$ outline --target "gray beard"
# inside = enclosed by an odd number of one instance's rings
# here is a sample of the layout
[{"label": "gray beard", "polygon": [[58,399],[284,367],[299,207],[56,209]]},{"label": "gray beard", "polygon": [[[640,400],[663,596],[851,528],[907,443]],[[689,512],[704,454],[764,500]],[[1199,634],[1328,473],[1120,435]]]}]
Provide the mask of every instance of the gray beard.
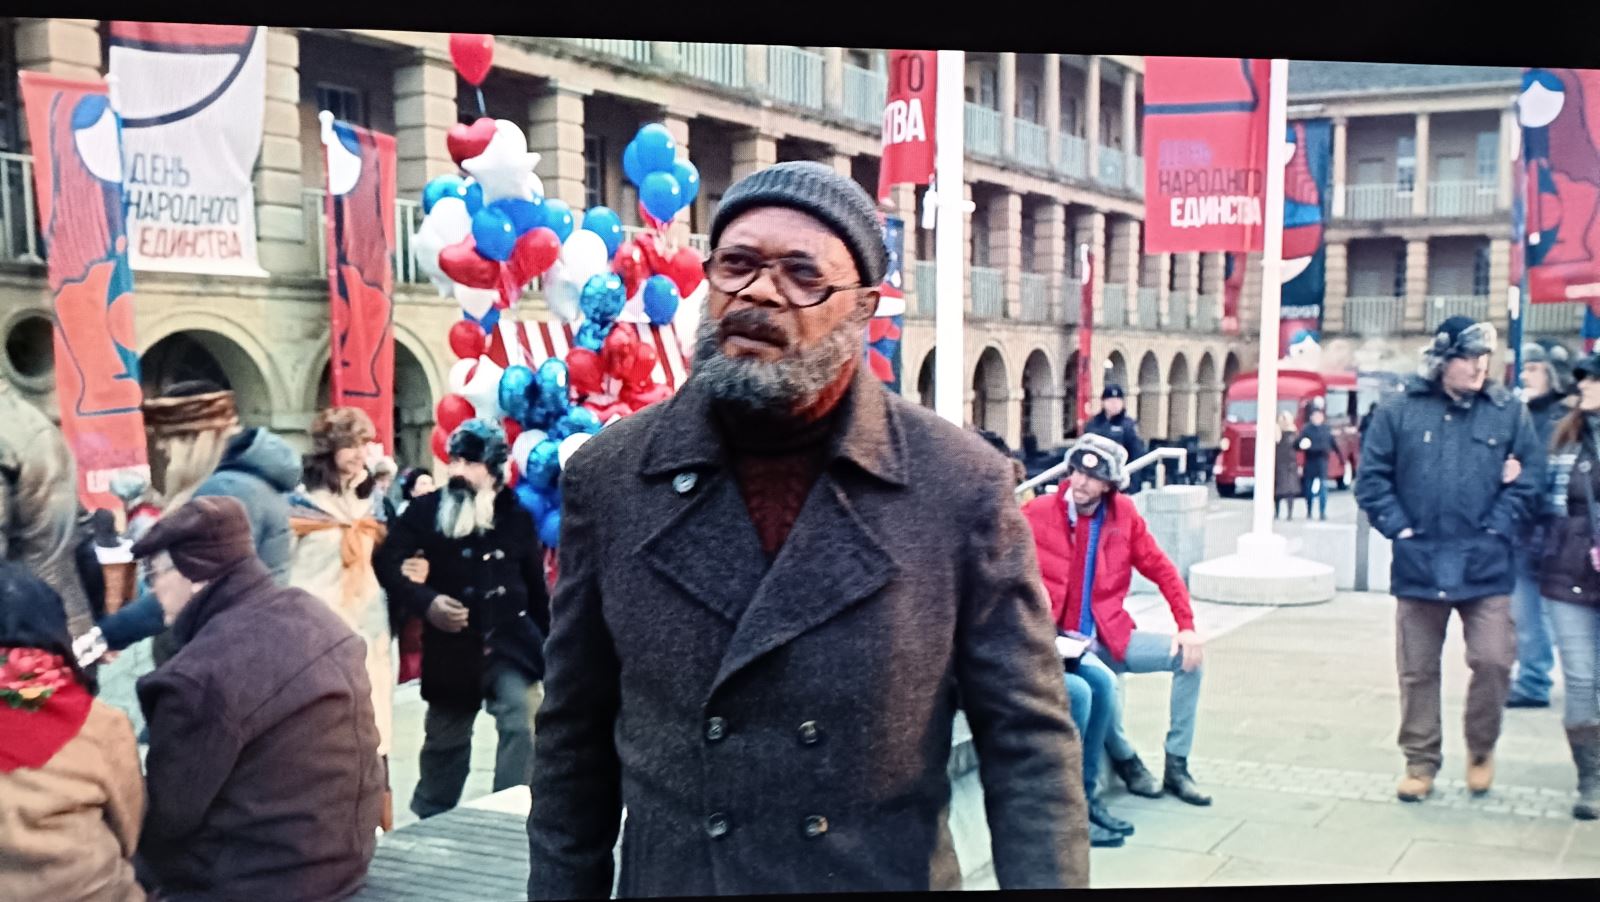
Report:
[{"label": "gray beard", "polygon": [[446,538],[459,539],[487,531],[493,527],[496,490],[491,487],[480,491],[471,496],[465,496],[448,488],[439,490],[441,494],[436,523],[437,531]]},{"label": "gray beard", "polygon": [[853,356],[864,353],[860,325],[847,320],[814,347],[790,352],[776,362],[729,357],[723,353],[718,336],[718,321],[704,318],[699,325],[691,378],[704,384],[715,399],[755,411],[768,412],[786,412],[806,407],[817,399],[838,378]]}]

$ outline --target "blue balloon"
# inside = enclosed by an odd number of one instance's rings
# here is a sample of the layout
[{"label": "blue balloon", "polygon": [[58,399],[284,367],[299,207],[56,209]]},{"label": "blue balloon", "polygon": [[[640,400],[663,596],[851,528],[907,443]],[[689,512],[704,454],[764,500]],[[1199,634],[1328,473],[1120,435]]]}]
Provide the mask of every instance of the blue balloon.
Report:
[{"label": "blue balloon", "polygon": [[620,217],[612,210],[603,206],[596,206],[585,213],[582,228],[600,236],[606,245],[608,258],[615,256],[624,239]]},{"label": "blue balloon", "polygon": [[484,198],[482,186],[474,180],[463,180],[455,193],[456,196],[463,200],[469,215],[475,215],[484,207]]},{"label": "blue balloon", "polygon": [[700,177],[697,167],[691,162],[687,160],[676,160],[673,165],[672,174],[678,181],[682,189],[683,203],[686,206],[694,201],[698,194],[700,186]]},{"label": "blue balloon", "polygon": [[539,529],[540,542],[547,548],[558,548],[561,528],[561,512],[558,506],[546,514],[540,522]]},{"label": "blue balloon", "polygon": [[559,478],[559,442],[547,439],[537,444],[530,452],[523,471],[524,480],[537,491],[546,492],[554,488]]},{"label": "blue balloon", "polygon": [[621,313],[627,299],[624,285],[620,277],[609,273],[592,276],[584,286],[580,294],[580,309],[589,321],[601,326],[606,326],[613,322]]},{"label": "blue balloon", "polygon": [[518,198],[507,198],[490,203],[489,208],[505,215],[511,222],[516,234],[520,236],[545,224],[545,219],[542,199],[531,201]]},{"label": "blue balloon", "polygon": [[422,198],[422,207],[424,214],[431,212],[438,200],[448,197],[463,197],[464,180],[460,176],[451,174],[438,177],[428,182],[423,191]]},{"label": "blue balloon", "polygon": [[664,172],[652,172],[646,178],[639,191],[641,201],[651,216],[663,221],[670,221],[684,206],[682,188],[675,176]]},{"label": "blue balloon", "polygon": [[477,252],[486,259],[503,262],[509,259],[514,248],[518,235],[509,217],[491,206],[480,210],[473,218],[472,232]]},{"label": "blue balloon", "polygon": [[549,503],[545,496],[526,482],[519,482],[515,490],[515,495],[519,503],[533,518],[535,523],[538,523],[549,509]]},{"label": "blue balloon", "polygon": [[544,221],[542,225],[553,230],[563,245],[575,229],[574,217],[568,204],[558,199],[547,199],[544,204]]},{"label": "blue balloon", "polygon": [[643,290],[643,305],[645,314],[653,325],[665,325],[672,322],[680,305],[681,300],[677,287],[670,278],[662,275],[652,275],[645,283]]},{"label": "blue balloon", "polygon": [[611,322],[603,325],[591,320],[582,324],[574,337],[574,341],[577,346],[597,353],[601,351],[604,341],[612,327]]},{"label": "blue balloon", "polygon": [[539,397],[544,398],[558,398],[563,407],[567,406],[568,390],[568,371],[566,363],[562,360],[554,358],[548,358],[539,365],[536,375],[536,381],[539,387]]},{"label": "blue balloon", "polygon": [[634,139],[637,149],[638,162],[645,173],[670,173],[676,158],[677,145],[669,130],[663,124],[652,123],[642,127]]},{"label": "blue balloon", "polygon": [[629,181],[637,187],[648,173],[641,165],[638,156],[638,146],[636,140],[630,142],[625,149],[623,156],[623,165],[625,174]]},{"label": "blue balloon", "polygon": [[526,366],[513,365],[506,368],[502,374],[498,388],[498,402],[500,407],[509,417],[520,422],[530,404],[529,387],[534,383],[535,373]]},{"label": "blue balloon", "polygon": [[572,435],[581,433],[596,434],[601,430],[602,426],[596,414],[588,408],[582,406],[573,408],[560,418],[549,433],[549,437],[558,442]]}]

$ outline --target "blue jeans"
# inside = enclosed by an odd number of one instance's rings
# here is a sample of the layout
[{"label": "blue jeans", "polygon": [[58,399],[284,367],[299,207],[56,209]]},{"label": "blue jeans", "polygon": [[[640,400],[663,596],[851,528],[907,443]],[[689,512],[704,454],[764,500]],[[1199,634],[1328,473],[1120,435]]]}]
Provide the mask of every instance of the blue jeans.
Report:
[{"label": "blue jeans", "polygon": [[1515,582],[1511,598],[1512,616],[1516,632],[1517,658],[1511,689],[1512,696],[1548,703],[1552,684],[1551,673],[1555,664],[1551,613],[1541,597],[1532,556],[1520,549],[1514,554]]},{"label": "blue jeans", "polygon": [[[1135,629],[1131,635],[1125,660],[1118,663],[1097,640],[1093,649],[1114,673],[1171,673],[1173,677],[1169,705],[1169,727],[1164,748],[1168,757],[1187,758],[1192,748],[1203,667],[1187,672],[1182,669],[1182,655],[1172,653],[1173,636]],[[1107,750],[1115,760],[1122,761],[1134,757],[1136,752],[1124,734],[1120,704],[1117,703],[1107,739]],[[1116,701],[1114,691],[1110,697]]]},{"label": "blue jeans", "polygon": [[1600,608],[1551,600],[1546,606],[1560,654],[1564,683],[1565,704],[1563,722],[1565,727],[1574,728],[1600,723],[1600,655]]},{"label": "blue jeans", "polygon": [[1325,519],[1328,496],[1328,467],[1325,460],[1319,465],[1308,461],[1302,476],[1303,493],[1307,504],[1307,518],[1311,517],[1314,498],[1319,506],[1319,515]]},{"label": "blue jeans", "polygon": [[1098,780],[1101,757],[1116,708],[1116,678],[1093,653],[1085,654],[1076,672],[1065,673],[1066,687],[1070,698],[1072,718],[1082,740],[1083,754],[1083,777],[1088,796],[1093,799]]}]

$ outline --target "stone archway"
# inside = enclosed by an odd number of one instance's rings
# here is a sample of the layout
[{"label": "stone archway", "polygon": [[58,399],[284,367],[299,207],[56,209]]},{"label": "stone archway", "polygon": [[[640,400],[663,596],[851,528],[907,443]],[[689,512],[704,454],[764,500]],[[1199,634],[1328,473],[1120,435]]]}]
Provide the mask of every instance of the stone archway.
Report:
[{"label": "stone archway", "polygon": [[[434,463],[430,447],[431,432],[434,426],[434,408],[438,399],[427,369],[421,358],[405,341],[396,340],[394,347],[393,408],[395,431],[394,459],[399,467],[429,467]],[[318,379],[305,397],[312,416],[331,405],[331,368],[328,351],[322,353]]]},{"label": "stone archway", "polygon": [[1241,372],[1241,361],[1239,355],[1235,352],[1229,352],[1226,357],[1223,372],[1222,390],[1226,391],[1238,377]]},{"label": "stone archway", "polygon": [[1055,418],[1059,409],[1056,403],[1057,391],[1053,377],[1053,368],[1046,352],[1036,348],[1028,357],[1024,365],[1022,384],[1022,426],[1024,448],[1051,447],[1060,431]]},{"label": "stone archway", "polygon": [[935,361],[936,349],[929,351],[923,360],[916,383],[919,403],[929,410],[935,409]]},{"label": "stone archway", "polygon": [[1167,437],[1175,440],[1194,433],[1194,410],[1195,392],[1186,356],[1180,352],[1172,359],[1167,376],[1169,413],[1167,419]]},{"label": "stone archway", "polygon": [[1162,437],[1164,394],[1159,362],[1154,352],[1146,352],[1141,359],[1138,372],[1139,391],[1137,417],[1140,433],[1147,442],[1155,438]]},{"label": "stone archway", "polygon": [[1128,378],[1128,367],[1124,355],[1119,351],[1111,351],[1104,364],[1102,386],[1113,384],[1119,385],[1126,391],[1130,386]]},{"label": "stone archway", "polygon": [[1004,360],[999,350],[991,346],[984,349],[977,362],[972,379],[973,398],[971,420],[976,427],[992,431],[1002,436],[1010,445],[1015,439],[1007,433],[1007,407],[1010,381]]},{"label": "stone archway", "polygon": [[140,357],[141,386],[146,398],[159,396],[175,383],[196,380],[209,381],[233,392],[240,421],[246,427],[271,426],[274,406],[266,376],[246,349],[230,338],[218,332],[201,329],[190,329],[171,333],[153,343]]},{"label": "stone archway", "polygon": [[1198,394],[1197,407],[1197,430],[1202,447],[1213,447],[1220,439],[1222,400],[1222,386],[1219,380],[1214,356],[1208,351],[1203,355],[1197,368],[1196,389]]}]

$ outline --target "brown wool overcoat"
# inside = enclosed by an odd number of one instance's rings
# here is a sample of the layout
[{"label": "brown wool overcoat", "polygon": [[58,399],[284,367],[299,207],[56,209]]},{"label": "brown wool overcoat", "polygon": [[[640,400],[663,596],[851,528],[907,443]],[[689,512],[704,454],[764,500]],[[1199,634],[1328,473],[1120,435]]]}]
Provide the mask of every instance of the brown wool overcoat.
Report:
[{"label": "brown wool overcoat", "polygon": [[626,805],[619,895],[647,896],[957,889],[961,881],[948,822],[952,720],[960,701],[973,731],[1001,888],[1087,886],[1088,848],[1080,743],[1072,724],[1030,533],[1012,496],[1009,464],[978,438],[889,393],[863,366],[846,397],[830,458],[781,550],[769,566],[727,460],[706,393],[693,379],[674,398],[609,427],[573,456],[563,476],[564,522],[546,663],[546,697],[537,717],[530,837],[533,898],[608,897],[620,814]]}]

